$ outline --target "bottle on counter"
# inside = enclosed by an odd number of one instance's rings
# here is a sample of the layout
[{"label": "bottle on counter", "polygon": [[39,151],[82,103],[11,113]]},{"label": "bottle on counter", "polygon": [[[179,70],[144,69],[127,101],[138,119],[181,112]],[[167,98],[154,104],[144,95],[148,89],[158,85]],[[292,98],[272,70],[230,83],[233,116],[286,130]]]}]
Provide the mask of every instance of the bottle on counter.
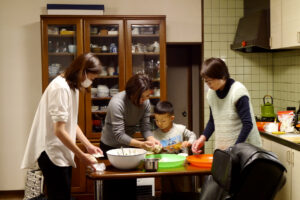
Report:
[{"label": "bottle on counter", "polygon": [[293,111],[294,116],[293,119],[292,124],[295,128],[298,120],[297,119],[296,111],[296,107],[287,107],[287,111],[291,111],[289,110]]},{"label": "bottle on counter", "polygon": [[300,131],[300,100],[299,102],[299,107],[296,113],[296,115],[295,126],[296,130]]}]

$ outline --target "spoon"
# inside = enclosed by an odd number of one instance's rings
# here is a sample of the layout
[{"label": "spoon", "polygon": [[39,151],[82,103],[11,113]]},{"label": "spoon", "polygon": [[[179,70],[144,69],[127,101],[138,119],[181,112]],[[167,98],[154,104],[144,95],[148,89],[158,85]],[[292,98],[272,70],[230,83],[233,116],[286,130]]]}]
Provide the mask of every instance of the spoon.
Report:
[{"label": "spoon", "polygon": [[124,157],[124,153],[122,145],[121,148],[123,155]]}]

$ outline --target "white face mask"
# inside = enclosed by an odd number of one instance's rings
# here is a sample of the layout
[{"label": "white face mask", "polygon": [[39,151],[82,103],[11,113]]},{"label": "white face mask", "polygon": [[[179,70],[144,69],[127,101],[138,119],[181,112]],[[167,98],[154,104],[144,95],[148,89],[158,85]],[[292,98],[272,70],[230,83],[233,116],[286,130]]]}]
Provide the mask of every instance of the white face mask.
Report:
[{"label": "white face mask", "polygon": [[92,83],[92,82],[87,76],[85,71],[85,74],[86,78],[85,79],[82,83],[81,81],[81,86],[85,88],[88,88]]}]

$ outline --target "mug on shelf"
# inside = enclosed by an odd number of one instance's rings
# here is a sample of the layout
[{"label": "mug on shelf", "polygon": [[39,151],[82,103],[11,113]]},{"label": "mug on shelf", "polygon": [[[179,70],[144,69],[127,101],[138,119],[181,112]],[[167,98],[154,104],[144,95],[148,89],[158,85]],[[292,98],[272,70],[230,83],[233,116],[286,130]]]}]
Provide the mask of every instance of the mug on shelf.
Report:
[{"label": "mug on shelf", "polygon": [[69,53],[75,53],[76,51],[76,45],[72,44],[70,44],[69,43],[68,48]]}]

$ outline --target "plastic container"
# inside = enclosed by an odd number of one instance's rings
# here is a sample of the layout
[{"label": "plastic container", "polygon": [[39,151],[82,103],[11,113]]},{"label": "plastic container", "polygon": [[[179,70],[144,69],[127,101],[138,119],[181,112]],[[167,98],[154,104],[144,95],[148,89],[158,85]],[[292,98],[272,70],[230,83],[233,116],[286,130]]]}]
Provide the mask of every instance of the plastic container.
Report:
[{"label": "plastic container", "polygon": [[204,168],[211,168],[213,160],[213,154],[202,154],[198,155],[193,155],[189,156],[186,158],[189,163],[194,166]]},{"label": "plastic container", "polygon": [[159,168],[170,168],[183,166],[186,159],[186,158],[187,157],[174,154],[152,154],[154,155],[149,155],[145,157],[148,158],[159,158],[158,167]]}]

